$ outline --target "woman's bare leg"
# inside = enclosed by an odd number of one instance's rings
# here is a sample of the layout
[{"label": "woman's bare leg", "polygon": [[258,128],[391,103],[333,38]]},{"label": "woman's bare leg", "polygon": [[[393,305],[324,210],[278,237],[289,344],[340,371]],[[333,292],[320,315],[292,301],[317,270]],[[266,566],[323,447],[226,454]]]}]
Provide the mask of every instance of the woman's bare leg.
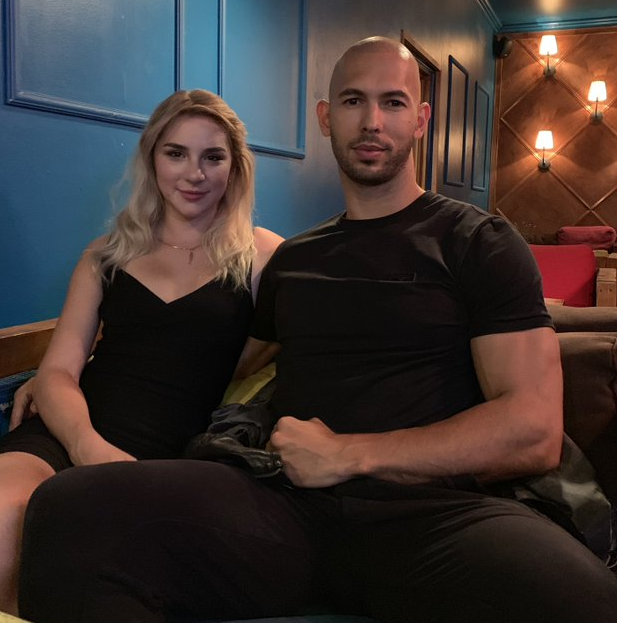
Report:
[{"label": "woman's bare leg", "polygon": [[34,489],[45,480],[55,474],[54,469],[41,458],[24,452],[8,452],[0,455],[0,610],[12,614],[17,615],[17,601],[18,569],[21,545],[23,520],[27,503]]}]

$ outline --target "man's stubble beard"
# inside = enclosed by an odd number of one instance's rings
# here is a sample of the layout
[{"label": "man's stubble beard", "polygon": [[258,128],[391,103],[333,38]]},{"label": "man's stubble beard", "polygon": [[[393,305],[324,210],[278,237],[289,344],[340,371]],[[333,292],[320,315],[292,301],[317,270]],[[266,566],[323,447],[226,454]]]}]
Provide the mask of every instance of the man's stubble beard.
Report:
[{"label": "man's stubble beard", "polygon": [[377,170],[371,170],[368,165],[363,165],[362,162],[354,163],[348,156],[347,146],[343,147],[334,134],[331,134],[331,143],[334,156],[340,168],[347,177],[352,181],[359,184],[367,186],[377,186],[388,182],[397,176],[400,171],[404,169],[408,162],[410,154],[414,146],[415,140],[413,136],[406,145],[395,151],[389,152],[389,156],[386,160],[384,165]]}]

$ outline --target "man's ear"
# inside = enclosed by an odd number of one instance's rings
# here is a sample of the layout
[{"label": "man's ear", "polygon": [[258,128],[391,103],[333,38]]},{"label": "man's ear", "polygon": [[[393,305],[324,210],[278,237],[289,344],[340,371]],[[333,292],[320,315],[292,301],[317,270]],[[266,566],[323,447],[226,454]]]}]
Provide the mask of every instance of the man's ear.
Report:
[{"label": "man's ear", "polygon": [[414,137],[419,140],[425,133],[428,127],[428,123],[430,119],[431,113],[430,105],[425,102],[418,105],[418,114],[416,124],[416,128],[414,132]]},{"label": "man's ear", "polygon": [[329,112],[330,106],[328,101],[321,99],[317,104],[316,110],[320,128],[321,132],[324,137],[330,137],[330,123]]}]

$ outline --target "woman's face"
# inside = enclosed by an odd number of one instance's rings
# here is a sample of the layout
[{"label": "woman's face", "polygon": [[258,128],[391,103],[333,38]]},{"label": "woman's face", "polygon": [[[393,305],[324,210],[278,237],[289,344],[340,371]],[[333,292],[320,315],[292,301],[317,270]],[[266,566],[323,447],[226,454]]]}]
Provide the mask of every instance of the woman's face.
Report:
[{"label": "woman's face", "polygon": [[206,116],[190,116],[179,118],[168,127],[155,146],[154,155],[154,167],[158,187],[164,199],[166,215],[186,220],[193,221],[195,225],[210,223],[226,190],[232,164],[232,157],[227,134],[216,122]]}]

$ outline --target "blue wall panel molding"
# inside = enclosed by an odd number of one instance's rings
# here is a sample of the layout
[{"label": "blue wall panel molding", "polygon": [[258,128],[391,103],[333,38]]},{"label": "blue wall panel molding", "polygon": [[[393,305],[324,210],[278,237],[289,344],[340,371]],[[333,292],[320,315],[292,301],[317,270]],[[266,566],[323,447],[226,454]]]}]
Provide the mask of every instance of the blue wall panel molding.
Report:
[{"label": "blue wall panel molding", "polygon": [[190,90],[198,88],[206,89],[218,94],[221,93],[220,77],[221,73],[221,36],[220,23],[223,10],[222,5],[222,0],[177,0],[180,4],[177,37],[178,46],[177,59],[179,82],[178,88]]},{"label": "blue wall panel molding", "polygon": [[492,28],[497,32],[502,28],[502,23],[491,5],[489,0],[476,0],[477,4],[479,5]]},{"label": "blue wall panel molding", "polygon": [[307,4],[305,0],[221,0],[221,94],[246,124],[249,134],[249,144],[255,151],[295,158],[305,158],[306,64],[307,32]]},{"label": "blue wall panel molding", "polygon": [[468,100],[468,72],[451,54],[448,58],[448,90],[445,147],[444,168],[444,184],[455,186],[465,186],[466,135]]},{"label": "blue wall panel molding", "polygon": [[526,22],[512,23],[504,24],[499,32],[506,33],[537,32],[556,30],[573,30],[583,28],[589,28],[612,27],[617,26],[617,16],[611,17],[572,19],[567,19]]},{"label": "blue wall panel molding", "polygon": [[479,191],[483,191],[487,190],[486,173],[488,146],[489,118],[489,106],[490,96],[487,90],[485,89],[476,81],[475,85],[474,108],[474,130],[473,135],[472,158],[471,186],[473,190]]},{"label": "blue wall panel molding", "polygon": [[[181,0],[171,3],[167,0],[108,0],[101,2],[86,0],[55,0],[51,2],[36,0],[5,0],[6,79],[6,104],[91,119],[132,127],[143,126],[154,106],[178,86],[176,27],[181,7]],[[156,38],[150,36],[154,31],[162,34]]]}]

